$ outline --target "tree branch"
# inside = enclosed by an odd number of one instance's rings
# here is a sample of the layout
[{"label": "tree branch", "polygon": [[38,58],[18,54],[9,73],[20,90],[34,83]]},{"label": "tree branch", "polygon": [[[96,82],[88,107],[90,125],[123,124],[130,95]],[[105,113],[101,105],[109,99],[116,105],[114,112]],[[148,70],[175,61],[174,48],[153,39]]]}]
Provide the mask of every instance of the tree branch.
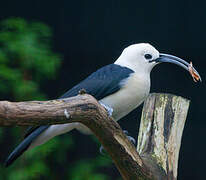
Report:
[{"label": "tree branch", "polygon": [[38,125],[53,124],[66,123],[79,122],[87,126],[92,131],[102,144],[111,157],[122,176],[124,180],[143,179],[153,179],[152,173],[144,164],[144,163],[134,147],[127,138],[118,124],[109,117],[108,116],[106,111],[92,96],[88,95],[77,95],[79,96],[59,100],[45,101],[17,102],[0,101],[0,126],[23,125]]},{"label": "tree branch", "polygon": [[78,122],[87,126],[94,134],[97,137],[111,157],[122,176],[124,180],[161,179],[177,179],[177,174],[178,156],[181,142],[181,138],[189,104],[189,101],[180,97],[164,94],[153,94],[149,96],[144,105],[138,140],[137,152],[121,129],[119,125],[108,116],[106,111],[92,96],[84,94],[75,97],[58,100],[46,101],[14,102],[0,101],[0,126],[23,125],[35,125],[56,124]]}]

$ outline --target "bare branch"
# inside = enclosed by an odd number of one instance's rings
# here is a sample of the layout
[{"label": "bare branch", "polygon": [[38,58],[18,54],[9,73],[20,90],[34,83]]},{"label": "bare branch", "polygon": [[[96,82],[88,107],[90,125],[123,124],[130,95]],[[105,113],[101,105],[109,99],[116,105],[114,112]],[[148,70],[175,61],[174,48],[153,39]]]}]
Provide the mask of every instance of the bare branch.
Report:
[{"label": "bare branch", "polygon": [[183,98],[166,94],[154,94],[149,96],[144,105],[138,141],[137,151],[124,134],[119,125],[108,116],[106,111],[92,96],[81,93],[82,94],[75,97],[58,100],[46,101],[14,102],[0,101],[0,126],[23,125],[37,125],[54,124],[79,122],[87,126],[99,140],[102,144],[113,160],[116,166],[125,180],[152,179],[177,179],[177,174],[178,156],[181,142],[181,138],[186,117],[189,105],[189,101]]},{"label": "bare branch", "polygon": [[78,95],[78,96],[70,98],[58,100],[46,101],[17,102],[0,101],[0,126],[23,125],[39,125],[52,124],[67,123],[78,122],[82,123],[92,130],[92,131],[102,144],[113,160],[116,166],[125,180],[142,179],[152,179],[152,173],[145,165],[135,148],[130,142],[125,135],[118,124],[109,117],[108,116],[106,111],[92,96],[88,95]]}]

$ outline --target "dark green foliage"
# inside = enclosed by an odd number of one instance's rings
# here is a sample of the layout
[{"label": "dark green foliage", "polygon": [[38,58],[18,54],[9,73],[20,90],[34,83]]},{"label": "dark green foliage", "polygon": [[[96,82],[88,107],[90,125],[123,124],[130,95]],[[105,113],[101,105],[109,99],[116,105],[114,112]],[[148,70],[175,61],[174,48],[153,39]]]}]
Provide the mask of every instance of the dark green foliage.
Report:
[{"label": "dark green foliage", "polygon": [[94,159],[91,160],[91,159],[79,161],[76,164],[75,162],[75,166],[70,170],[71,174],[69,174],[67,179],[78,180],[106,180],[110,179],[104,174],[98,173],[98,168],[108,166],[111,162],[110,160],[106,159],[104,158],[106,157],[101,157],[99,156],[98,158]]},{"label": "dark green foliage", "polygon": [[45,95],[40,91],[40,85],[45,81],[49,79],[54,78],[56,73],[59,68],[61,61],[60,56],[52,52],[50,45],[51,37],[52,33],[49,27],[41,23],[33,22],[28,24],[25,20],[18,18],[12,18],[1,22],[0,25],[1,30],[0,33],[0,81],[1,83],[0,88],[0,92],[1,96],[17,100],[45,99]]},{"label": "dark green foliage", "polygon": [[[39,22],[28,22],[20,18],[11,18],[0,22],[0,91],[1,99],[5,99],[14,101],[33,100],[42,100],[46,99],[46,95],[41,91],[41,86],[48,81],[54,79],[60,67],[61,62],[61,56],[53,52],[51,46],[51,41],[52,33],[49,27]],[[75,145],[71,135],[66,134],[66,135],[54,138],[47,143],[31,150],[27,152],[22,156],[10,167],[6,169],[0,164],[0,179],[9,180],[55,179],[62,177],[66,179],[79,180],[105,180],[109,178],[107,176],[98,172],[99,168],[106,166],[112,162],[110,160],[106,160],[100,156],[92,160],[87,160],[75,161],[75,163],[71,164],[67,161],[68,151],[74,149]],[[19,143],[23,132],[23,128],[0,128],[0,146],[4,156],[10,152],[5,153]],[[7,157],[0,156],[2,161]],[[13,146],[7,147],[7,146],[12,144],[13,141]],[[59,167],[61,168],[61,172],[59,172]]]}]

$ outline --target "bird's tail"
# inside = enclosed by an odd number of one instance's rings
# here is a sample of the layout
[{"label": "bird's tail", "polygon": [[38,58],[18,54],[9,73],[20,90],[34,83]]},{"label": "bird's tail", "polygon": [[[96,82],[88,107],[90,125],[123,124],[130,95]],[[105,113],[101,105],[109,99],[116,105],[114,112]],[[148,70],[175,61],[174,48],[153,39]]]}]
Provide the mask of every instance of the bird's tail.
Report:
[{"label": "bird's tail", "polygon": [[5,166],[7,167],[13,163],[18,157],[24,153],[24,151],[26,151],[30,145],[42,132],[46,130],[49,126],[45,125],[47,126],[41,126],[36,129],[23,140],[13,151],[8,157],[5,162]]},{"label": "bird's tail", "polygon": [[67,132],[70,131],[80,125],[78,124],[80,123],[72,123],[68,124],[51,125],[40,126],[36,128],[29,128],[29,129],[24,140],[20,143],[8,157],[5,162],[5,166],[7,167],[10,165],[21,155],[28,149],[30,149],[45,143],[46,142],[52,138],[56,136]]}]

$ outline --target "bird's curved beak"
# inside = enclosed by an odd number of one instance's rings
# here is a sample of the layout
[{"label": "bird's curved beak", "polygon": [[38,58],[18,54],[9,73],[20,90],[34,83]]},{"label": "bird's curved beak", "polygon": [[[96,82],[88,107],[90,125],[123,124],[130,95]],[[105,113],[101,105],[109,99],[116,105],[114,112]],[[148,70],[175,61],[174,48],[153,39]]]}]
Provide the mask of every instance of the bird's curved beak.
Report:
[{"label": "bird's curved beak", "polygon": [[192,67],[192,72],[198,76],[199,78],[198,80],[202,81],[200,76],[196,69],[195,68],[190,65],[192,64],[190,64],[184,60],[178,57],[172,55],[160,53],[159,58],[158,58],[152,61],[158,62],[156,63],[161,62],[163,62],[172,63],[177,65],[181,67],[190,72],[191,76],[192,75],[191,70]]}]

